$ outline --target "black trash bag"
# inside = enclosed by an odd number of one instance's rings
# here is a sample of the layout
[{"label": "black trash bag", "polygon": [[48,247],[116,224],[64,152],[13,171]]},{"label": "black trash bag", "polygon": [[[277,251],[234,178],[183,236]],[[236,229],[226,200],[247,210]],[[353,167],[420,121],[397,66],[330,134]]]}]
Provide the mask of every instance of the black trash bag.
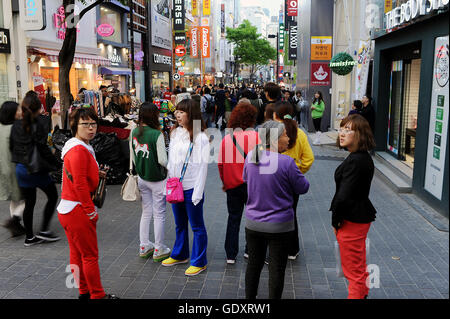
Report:
[{"label": "black trash bag", "polygon": [[114,133],[98,133],[90,143],[94,149],[97,161],[99,165],[108,165],[110,168],[108,172],[106,182],[111,185],[123,184],[127,176],[128,166],[128,162],[125,155],[123,153],[121,143],[116,134]]},{"label": "black trash bag", "polygon": [[56,171],[50,173],[50,176],[54,182],[58,184],[62,182],[62,171],[63,161],[61,157],[62,150],[66,142],[71,138],[72,138],[72,135],[70,130],[63,130],[58,127],[60,126],[56,126],[52,134],[52,143],[55,150],[54,154],[59,164],[60,169]]}]

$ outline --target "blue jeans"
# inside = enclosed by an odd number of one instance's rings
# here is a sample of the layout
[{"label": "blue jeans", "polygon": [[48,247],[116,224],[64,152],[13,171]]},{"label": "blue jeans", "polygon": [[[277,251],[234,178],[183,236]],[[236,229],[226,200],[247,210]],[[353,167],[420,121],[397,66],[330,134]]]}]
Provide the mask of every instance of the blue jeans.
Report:
[{"label": "blue jeans", "polygon": [[209,128],[213,127],[213,119],[214,113],[210,113],[202,112],[202,118],[207,128]]},{"label": "blue jeans", "polygon": [[207,265],[207,234],[203,218],[203,210],[204,196],[197,206],[193,206],[192,199],[193,189],[184,191],[184,203],[172,204],[172,208],[176,226],[176,240],[170,257],[177,260],[184,260],[189,258],[188,220],[191,225],[192,230],[194,235],[191,260],[190,265],[198,267],[202,267]]}]

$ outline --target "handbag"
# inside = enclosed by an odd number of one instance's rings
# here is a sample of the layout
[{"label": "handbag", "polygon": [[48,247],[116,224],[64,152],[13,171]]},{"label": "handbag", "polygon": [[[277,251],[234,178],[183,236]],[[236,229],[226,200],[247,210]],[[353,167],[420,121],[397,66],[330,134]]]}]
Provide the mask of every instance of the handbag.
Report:
[{"label": "handbag", "polygon": [[184,162],[180,178],[179,179],[175,177],[171,178],[167,180],[166,189],[166,199],[168,203],[174,204],[184,202],[184,195],[182,181],[184,177],[193,148],[193,143],[191,142]]},{"label": "handbag", "polygon": [[133,154],[131,144],[131,137],[132,135],[130,133],[130,154],[129,173],[127,173],[127,177],[121,189],[121,195],[123,200],[126,201],[137,201],[141,199],[140,190],[139,192],[138,183],[138,177],[137,175],[133,175],[132,171],[133,165],[132,158]]},{"label": "handbag", "polygon": [[[336,261],[336,273],[337,277],[344,277],[340,255],[340,250],[339,246],[338,241],[335,241],[335,245],[334,249]],[[366,264],[368,263],[370,254],[370,242],[369,238],[366,238],[365,244],[366,246]]]},{"label": "handbag", "polygon": [[[99,183],[95,191],[91,194],[91,198],[95,206],[100,209],[103,205],[105,200],[107,188],[106,190],[106,177],[100,177],[99,179]],[[73,183],[73,178],[72,176],[64,166],[64,171],[69,180]]]}]

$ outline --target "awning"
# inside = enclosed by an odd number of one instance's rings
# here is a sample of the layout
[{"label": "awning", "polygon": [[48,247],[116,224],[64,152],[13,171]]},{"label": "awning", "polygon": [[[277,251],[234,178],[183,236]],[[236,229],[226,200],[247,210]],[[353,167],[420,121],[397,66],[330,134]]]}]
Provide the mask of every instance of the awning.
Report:
[{"label": "awning", "polygon": [[[88,54],[75,53],[74,59],[73,62],[77,62],[83,64],[103,65],[107,66],[111,65],[111,62],[107,59],[101,56]],[[58,62],[59,51],[53,50],[48,49],[34,48],[34,50],[45,55],[46,55],[47,59],[51,61],[52,62]]]},{"label": "awning", "polygon": [[99,73],[103,75],[131,75],[131,70],[126,68],[119,68],[111,67],[105,68],[107,67],[102,67],[99,69]]}]

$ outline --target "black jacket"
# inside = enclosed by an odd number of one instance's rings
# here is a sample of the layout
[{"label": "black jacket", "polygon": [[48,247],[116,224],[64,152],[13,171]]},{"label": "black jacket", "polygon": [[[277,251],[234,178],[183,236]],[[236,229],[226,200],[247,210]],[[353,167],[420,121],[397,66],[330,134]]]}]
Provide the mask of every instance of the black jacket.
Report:
[{"label": "black jacket", "polygon": [[16,120],[13,125],[11,130],[10,147],[12,155],[12,162],[26,165],[29,163],[29,159],[35,143],[36,143],[39,150],[39,153],[45,161],[56,169],[60,166],[56,158],[52,153],[47,143],[48,135],[48,125],[46,117],[38,116],[35,123],[36,127],[36,131],[35,134],[27,134],[23,128],[22,124],[22,120]]},{"label": "black jacket", "polygon": [[374,166],[373,161],[368,152],[355,152],[350,154],[336,170],[335,172],[336,192],[331,204],[330,211],[332,211],[332,224],[337,230],[340,226],[340,223],[344,220],[356,223],[369,223],[375,220],[376,211],[369,199],[370,188],[374,173]]},{"label": "black jacket", "polygon": [[225,96],[225,91],[222,89],[220,89],[216,92],[214,102],[215,100],[215,105],[217,105],[216,118],[218,118],[225,113],[225,101],[226,97]]},{"label": "black jacket", "polygon": [[374,133],[375,125],[375,110],[371,103],[367,105],[367,106],[362,108],[359,114],[360,114],[368,121],[372,131],[372,133]]}]

